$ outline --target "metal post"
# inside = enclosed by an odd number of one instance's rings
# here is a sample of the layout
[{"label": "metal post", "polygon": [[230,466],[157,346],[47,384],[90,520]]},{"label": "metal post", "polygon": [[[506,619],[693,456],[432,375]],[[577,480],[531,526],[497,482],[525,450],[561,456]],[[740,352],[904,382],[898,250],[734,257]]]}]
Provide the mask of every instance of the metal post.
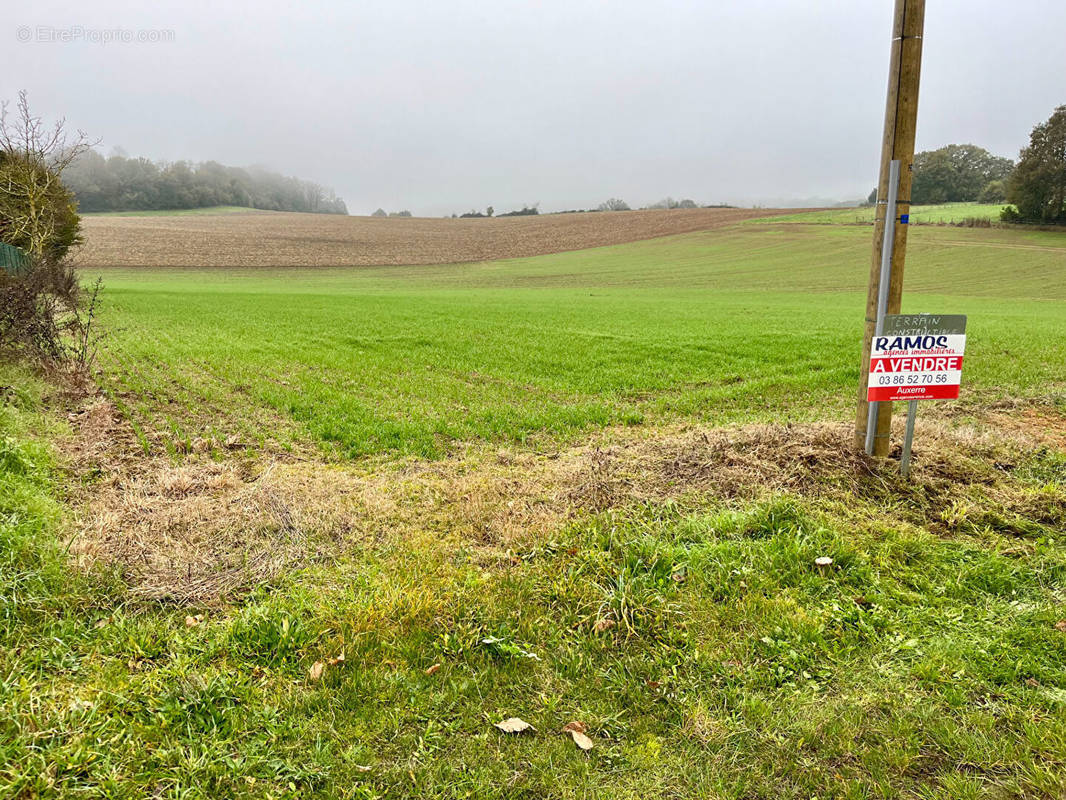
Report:
[{"label": "metal post", "polygon": [[[883,242],[881,254],[881,261],[874,337],[882,336],[884,319],[887,311],[895,235],[895,225],[891,223],[895,220],[900,176],[900,160],[891,160],[889,167],[889,179]],[[869,402],[865,443],[865,450],[868,455],[874,455],[875,437],[878,426],[879,402]]]},{"label": "metal post", "polygon": [[909,473],[910,469],[911,452],[918,402],[917,400],[910,400],[908,404],[908,414],[901,463],[901,474],[906,477]]}]

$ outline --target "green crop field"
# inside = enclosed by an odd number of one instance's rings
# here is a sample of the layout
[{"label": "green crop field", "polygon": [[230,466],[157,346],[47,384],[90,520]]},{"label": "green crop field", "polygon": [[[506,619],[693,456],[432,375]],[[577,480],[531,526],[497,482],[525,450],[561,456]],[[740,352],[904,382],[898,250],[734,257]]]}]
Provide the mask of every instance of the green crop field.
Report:
[{"label": "green crop field", "polygon": [[[100,394],[80,399],[14,366],[0,365],[0,797],[198,798],[811,798],[961,800],[1066,797],[1066,235],[1033,231],[922,226],[910,230],[904,310],[969,314],[963,400],[921,409],[913,475],[901,478],[896,460],[867,460],[850,446],[872,228],[776,220],[597,249],[498,262],[416,267],[271,269],[102,268]],[[534,727],[516,735],[494,726],[514,716]],[[587,751],[562,730],[572,721],[588,733]]]},{"label": "green crop field", "polygon": [[[242,423],[264,434],[261,412],[286,420],[285,434],[301,436],[349,458],[382,451],[438,457],[452,441],[474,439],[520,440],[537,433],[564,434],[589,427],[690,418],[711,423],[845,415],[858,374],[859,341],[870,246],[868,231],[844,226],[742,225],[735,229],[520,260],[444,267],[292,270],[106,271],[105,323],[115,330],[106,358],[106,384],[143,430],[166,431],[178,438],[235,433]],[[904,310],[971,314],[966,383],[974,391],[1039,395],[1066,380],[1066,239],[1053,233],[945,228],[913,230]]]},{"label": "green crop field", "polygon": [[[912,206],[910,211],[911,223],[917,225],[939,225],[964,222],[968,220],[983,220],[998,221],[1004,204],[960,203]],[[800,213],[774,218],[773,222],[788,222],[808,224],[873,224],[875,208],[871,207],[830,209]],[[768,222],[770,220],[753,220],[752,223]]]}]

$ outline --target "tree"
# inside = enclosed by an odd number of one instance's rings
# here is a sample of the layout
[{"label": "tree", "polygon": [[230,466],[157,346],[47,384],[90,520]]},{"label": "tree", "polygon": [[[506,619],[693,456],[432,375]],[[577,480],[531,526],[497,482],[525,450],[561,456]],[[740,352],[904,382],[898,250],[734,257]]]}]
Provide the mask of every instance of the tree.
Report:
[{"label": "tree", "polygon": [[103,211],[177,209],[224,205],[260,208],[270,210],[346,214],[348,209],[332,190],[312,182],[285,176],[259,166],[244,168],[226,166],[212,161],[194,164],[186,161],[154,162],[144,158],[129,158],[117,152],[106,158],[90,149],[73,161],[64,173],[64,182],[74,193],[82,211]]},{"label": "tree", "polygon": [[669,196],[662,200],[649,206],[648,209],[689,209],[698,207],[696,203],[690,199],[683,199],[679,201]]},{"label": "tree", "polygon": [[983,188],[992,181],[1006,179],[1013,167],[1012,160],[995,156],[983,148],[970,144],[952,144],[935,150],[918,153],[914,158],[913,179],[910,201],[914,204],[932,204],[948,202],[965,202],[977,200]]},{"label": "tree", "polygon": [[386,211],[382,208],[378,208],[370,215],[373,217],[387,217],[388,215]]},{"label": "tree", "polygon": [[25,250],[32,257],[56,263],[64,257],[70,248],[80,242],[80,222],[74,197],[61,180],[62,171],[79,155],[91,147],[82,131],[72,140],[68,139],[62,119],[49,129],[29,109],[26,93],[22,91],[19,96],[14,117],[10,115],[7,102],[0,104],[0,240]]},{"label": "tree", "polygon": [[523,206],[521,210],[516,210],[499,214],[499,217],[509,217],[535,215],[539,215],[539,203],[534,203],[536,204]]},{"label": "tree", "polygon": [[627,211],[631,210],[628,204],[623,200],[616,198],[611,198],[597,206],[599,211]]},{"label": "tree", "polygon": [[1041,222],[1066,222],[1066,105],[1058,106],[1047,121],[1033,128],[1029,146],[1021,150],[1019,162],[1008,183],[1008,200],[1018,209],[1015,216],[1023,220]]},{"label": "tree", "polygon": [[1006,202],[1007,190],[1007,180],[995,180],[989,182],[982,190],[978,198],[979,202],[987,204],[1000,204]]},{"label": "tree", "polygon": [[487,207],[486,212],[486,216],[488,217],[492,217],[494,213],[494,209],[491,205]]}]

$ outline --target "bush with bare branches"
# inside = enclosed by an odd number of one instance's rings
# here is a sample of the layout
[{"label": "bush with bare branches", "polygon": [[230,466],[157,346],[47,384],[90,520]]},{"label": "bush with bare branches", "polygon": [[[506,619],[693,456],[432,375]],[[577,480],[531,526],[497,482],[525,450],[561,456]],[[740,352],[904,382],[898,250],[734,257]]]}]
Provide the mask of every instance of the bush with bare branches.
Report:
[{"label": "bush with bare branches", "polygon": [[85,371],[91,363],[92,320],[99,284],[87,298],[81,293],[76,272],[68,257],[70,250],[81,243],[79,218],[75,199],[62,181],[62,172],[77,156],[92,146],[81,131],[73,138],[67,136],[64,119],[50,127],[31,113],[25,92],[20,92],[14,114],[9,113],[8,103],[0,104],[0,241],[20,249],[25,255],[24,263],[18,270],[0,271],[0,354],[23,357],[50,364],[66,363]]}]

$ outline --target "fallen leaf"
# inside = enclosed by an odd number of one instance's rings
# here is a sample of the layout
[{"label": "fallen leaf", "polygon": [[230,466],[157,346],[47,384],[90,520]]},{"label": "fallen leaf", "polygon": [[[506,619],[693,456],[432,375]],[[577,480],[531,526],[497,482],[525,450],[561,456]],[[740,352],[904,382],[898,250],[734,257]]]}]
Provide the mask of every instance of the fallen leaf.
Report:
[{"label": "fallen leaf", "polygon": [[563,728],[563,732],[569,734],[577,747],[584,751],[590,750],[594,747],[594,743],[586,734],[587,729],[585,725],[577,720],[569,723]]},{"label": "fallen leaf", "polygon": [[106,626],[110,623],[110,618],[101,618],[94,623],[94,627],[97,629],[100,629]]},{"label": "fallen leaf", "polygon": [[331,658],[326,661],[329,666],[336,666],[345,662],[345,655],[342,651],[338,656]]},{"label": "fallen leaf", "polygon": [[616,626],[616,622],[612,619],[606,618],[602,618],[595,621],[594,628],[595,632],[600,633],[604,632]]},{"label": "fallen leaf", "polygon": [[1061,632],[1066,632],[1066,619],[1060,620],[1054,625],[1055,629]]},{"label": "fallen leaf", "polygon": [[583,751],[588,751],[594,748],[594,742],[585,734],[575,731],[571,731],[570,735],[577,747]]},{"label": "fallen leaf", "polygon": [[373,767],[366,765],[359,765],[357,764],[353,766],[357,772],[366,773],[371,771]]},{"label": "fallen leaf", "polygon": [[194,616],[190,615],[186,616],[185,621],[185,625],[190,628],[198,626],[204,619],[204,614],[198,614]]},{"label": "fallen leaf", "polygon": [[1029,677],[1026,681],[1026,685],[1034,688],[1038,688],[1041,684],[1033,678]]},{"label": "fallen leaf", "polygon": [[495,727],[506,733],[521,733],[527,730],[536,730],[533,726],[521,719],[516,717],[511,717],[495,724]]},{"label": "fallen leaf", "polygon": [[320,679],[325,669],[325,663],[321,661],[315,661],[309,670],[309,679],[312,681],[316,681]]},{"label": "fallen leaf", "polygon": [[423,671],[427,675],[433,675],[439,671],[441,667],[441,663],[435,663]]},{"label": "fallen leaf", "polygon": [[660,688],[661,684],[659,681],[651,680],[647,680],[646,683],[647,688],[654,690]]}]

